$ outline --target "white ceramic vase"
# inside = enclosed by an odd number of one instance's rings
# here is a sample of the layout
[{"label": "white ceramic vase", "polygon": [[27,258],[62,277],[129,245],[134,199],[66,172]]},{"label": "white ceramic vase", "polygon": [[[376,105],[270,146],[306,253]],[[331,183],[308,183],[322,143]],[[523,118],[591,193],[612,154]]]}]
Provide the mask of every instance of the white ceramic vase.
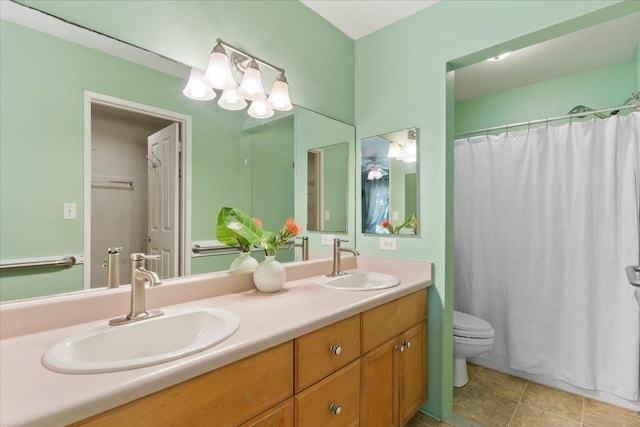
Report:
[{"label": "white ceramic vase", "polygon": [[279,261],[275,260],[275,256],[266,256],[264,261],[260,262],[253,272],[253,278],[256,288],[262,292],[278,292],[284,284],[286,280],[286,274],[284,266]]},{"label": "white ceramic vase", "polygon": [[258,261],[252,257],[250,252],[240,252],[238,257],[235,258],[232,262],[229,269],[231,271],[238,271],[242,270],[253,269],[258,266]]}]

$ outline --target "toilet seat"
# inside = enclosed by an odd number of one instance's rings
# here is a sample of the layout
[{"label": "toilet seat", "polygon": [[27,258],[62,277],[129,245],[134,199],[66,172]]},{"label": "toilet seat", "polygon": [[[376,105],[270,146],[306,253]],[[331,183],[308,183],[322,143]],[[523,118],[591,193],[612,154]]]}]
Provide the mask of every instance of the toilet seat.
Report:
[{"label": "toilet seat", "polygon": [[481,339],[493,338],[495,336],[495,332],[489,323],[479,318],[462,312],[454,311],[453,333],[454,337]]}]

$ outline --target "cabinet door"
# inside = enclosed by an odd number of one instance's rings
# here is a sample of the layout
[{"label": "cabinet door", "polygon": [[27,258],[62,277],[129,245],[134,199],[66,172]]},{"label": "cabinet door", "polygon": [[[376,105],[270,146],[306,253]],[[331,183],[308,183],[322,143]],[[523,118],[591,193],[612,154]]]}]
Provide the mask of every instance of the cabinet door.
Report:
[{"label": "cabinet door", "polygon": [[241,425],[240,427],[293,427],[293,398],[291,398],[269,410],[268,410],[249,421]]},{"label": "cabinet door", "polygon": [[360,425],[360,361],[357,360],[294,396],[296,427],[356,427]]},{"label": "cabinet door", "polygon": [[400,353],[396,347],[396,337],[368,353],[361,358],[362,381],[361,386],[361,425],[368,427],[398,427],[398,384],[396,372]]},{"label": "cabinet door", "polygon": [[401,337],[401,344],[405,347],[399,358],[399,383],[400,389],[399,398],[400,406],[399,408],[401,425],[405,425],[417,411],[427,398],[427,369],[426,365],[427,359],[426,324],[423,322],[405,332]]}]

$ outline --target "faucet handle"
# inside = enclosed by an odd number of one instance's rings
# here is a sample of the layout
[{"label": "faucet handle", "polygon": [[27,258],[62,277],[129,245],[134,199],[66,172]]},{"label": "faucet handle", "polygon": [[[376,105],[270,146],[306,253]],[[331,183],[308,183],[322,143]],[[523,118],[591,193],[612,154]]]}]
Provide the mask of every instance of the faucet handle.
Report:
[{"label": "faucet handle", "polygon": [[132,253],[130,256],[131,260],[134,261],[152,260],[156,260],[161,258],[160,255],[149,255],[142,253]]}]

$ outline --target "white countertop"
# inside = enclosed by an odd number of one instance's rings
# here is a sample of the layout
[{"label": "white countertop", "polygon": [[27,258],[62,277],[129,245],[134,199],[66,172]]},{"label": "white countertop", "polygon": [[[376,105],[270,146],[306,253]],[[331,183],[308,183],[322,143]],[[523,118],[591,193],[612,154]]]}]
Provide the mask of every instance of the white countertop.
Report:
[{"label": "white countertop", "polygon": [[[319,269],[323,269],[328,261],[311,262],[308,269],[304,263],[293,263],[286,273],[298,280],[288,281],[280,292],[266,295],[246,285],[251,274],[244,274],[241,290],[166,306],[221,308],[237,314],[242,321],[236,333],[218,345],[189,357],[147,367],[111,373],[91,374],[63,374],[50,371],[42,365],[41,358],[45,351],[59,340],[94,325],[108,321],[110,317],[77,324],[21,334],[15,333],[0,341],[0,426],[65,425],[88,417],[194,377],[297,337],[324,326],[431,285],[431,263],[359,256],[357,260],[358,269],[392,274],[400,278],[401,284],[392,288],[374,291],[342,291],[323,288],[314,283]],[[199,289],[217,286],[238,279],[227,274],[212,274],[200,277]],[[12,323],[19,323],[21,308],[14,306],[9,309]],[[49,308],[41,310],[43,316],[65,316],[61,311]],[[24,313],[30,316],[38,315],[38,311],[25,302]],[[175,280],[171,286],[178,286],[191,279]],[[300,278],[302,269],[314,276]],[[94,296],[97,302],[102,296]]]}]

